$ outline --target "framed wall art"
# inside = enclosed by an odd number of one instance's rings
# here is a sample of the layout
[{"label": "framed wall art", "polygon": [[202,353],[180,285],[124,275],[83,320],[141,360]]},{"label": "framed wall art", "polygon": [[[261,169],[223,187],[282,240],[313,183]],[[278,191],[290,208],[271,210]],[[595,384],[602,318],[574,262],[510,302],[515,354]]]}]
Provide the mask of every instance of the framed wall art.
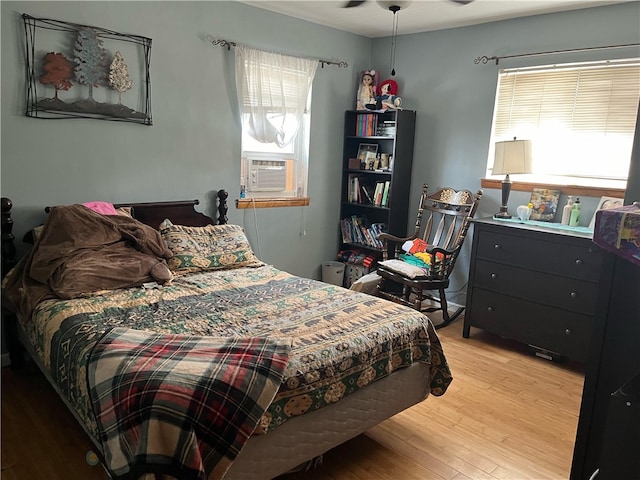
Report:
[{"label": "framed wall art", "polygon": [[149,69],[152,39],[146,37],[115,32],[101,27],[83,25],[43,18],[36,18],[23,13],[26,38],[27,86],[26,91],[26,115],[30,117],[51,119],[74,118],[87,118],[138,123],[152,125]]}]

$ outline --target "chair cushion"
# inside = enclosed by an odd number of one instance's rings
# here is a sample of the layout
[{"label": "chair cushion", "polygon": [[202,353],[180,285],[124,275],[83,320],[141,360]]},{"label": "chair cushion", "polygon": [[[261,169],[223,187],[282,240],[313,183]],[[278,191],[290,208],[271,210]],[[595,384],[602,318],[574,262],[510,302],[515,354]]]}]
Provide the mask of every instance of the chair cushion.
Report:
[{"label": "chair cushion", "polygon": [[412,279],[423,277],[427,277],[427,272],[425,269],[398,259],[389,259],[378,263],[382,266],[387,270],[394,272]]}]

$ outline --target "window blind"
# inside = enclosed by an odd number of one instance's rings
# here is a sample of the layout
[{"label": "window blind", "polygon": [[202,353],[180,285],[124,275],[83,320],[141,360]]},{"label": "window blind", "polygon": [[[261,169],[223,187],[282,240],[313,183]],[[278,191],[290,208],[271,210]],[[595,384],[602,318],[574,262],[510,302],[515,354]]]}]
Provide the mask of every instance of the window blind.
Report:
[{"label": "window blind", "polygon": [[252,62],[246,68],[252,72],[244,86],[244,93],[243,97],[244,107],[253,107],[260,106],[268,111],[282,112],[282,106],[297,105],[300,94],[300,85],[308,82],[308,72],[280,67],[276,68],[266,65],[259,65]]},{"label": "window blind", "polygon": [[588,64],[573,64],[545,67],[500,70],[499,75],[493,131],[493,142],[515,138],[530,139],[534,141],[534,169],[536,174],[566,175],[605,178],[626,178],[628,169],[637,113],[640,100],[640,59]]}]

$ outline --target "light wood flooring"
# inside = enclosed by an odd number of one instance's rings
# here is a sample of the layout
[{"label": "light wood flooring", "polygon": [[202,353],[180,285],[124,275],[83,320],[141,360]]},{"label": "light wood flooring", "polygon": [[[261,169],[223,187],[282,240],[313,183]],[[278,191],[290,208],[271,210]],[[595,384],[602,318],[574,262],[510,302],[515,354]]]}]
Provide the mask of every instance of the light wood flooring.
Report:
[{"label": "light wood flooring", "polygon": [[[321,466],[315,470],[282,476],[282,480],[364,480],[567,479],[569,475],[583,383],[583,374],[580,364],[554,363],[530,355],[524,347],[472,328],[470,340],[461,337],[462,323],[461,319],[438,332],[455,379],[444,397],[432,397],[384,422],[362,435],[327,453]],[[16,371],[4,367],[2,374],[1,476],[3,480],[102,480],[107,478],[101,467],[89,467],[85,461],[85,454],[93,446],[41,375],[33,371]]]}]

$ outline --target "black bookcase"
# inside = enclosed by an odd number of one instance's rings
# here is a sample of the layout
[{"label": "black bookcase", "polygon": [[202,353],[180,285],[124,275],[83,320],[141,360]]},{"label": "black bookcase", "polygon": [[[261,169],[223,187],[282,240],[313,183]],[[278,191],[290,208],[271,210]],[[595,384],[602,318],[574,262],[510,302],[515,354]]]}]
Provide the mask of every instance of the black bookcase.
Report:
[{"label": "black bookcase", "polygon": [[[373,224],[385,226],[386,231],[399,236],[406,235],[408,216],[409,211],[415,212],[415,208],[410,208],[409,201],[414,144],[416,113],[413,109],[381,112],[365,111],[349,111],[345,112],[341,199],[341,216],[340,235],[342,248],[357,247],[379,253],[382,251],[375,243],[359,241],[345,230],[345,222],[352,226],[354,218],[362,218],[366,223],[365,228]],[[375,150],[381,157],[358,159],[358,152]],[[383,190],[376,200],[375,194],[377,184]],[[384,154],[389,155],[389,162],[384,161]]]}]

